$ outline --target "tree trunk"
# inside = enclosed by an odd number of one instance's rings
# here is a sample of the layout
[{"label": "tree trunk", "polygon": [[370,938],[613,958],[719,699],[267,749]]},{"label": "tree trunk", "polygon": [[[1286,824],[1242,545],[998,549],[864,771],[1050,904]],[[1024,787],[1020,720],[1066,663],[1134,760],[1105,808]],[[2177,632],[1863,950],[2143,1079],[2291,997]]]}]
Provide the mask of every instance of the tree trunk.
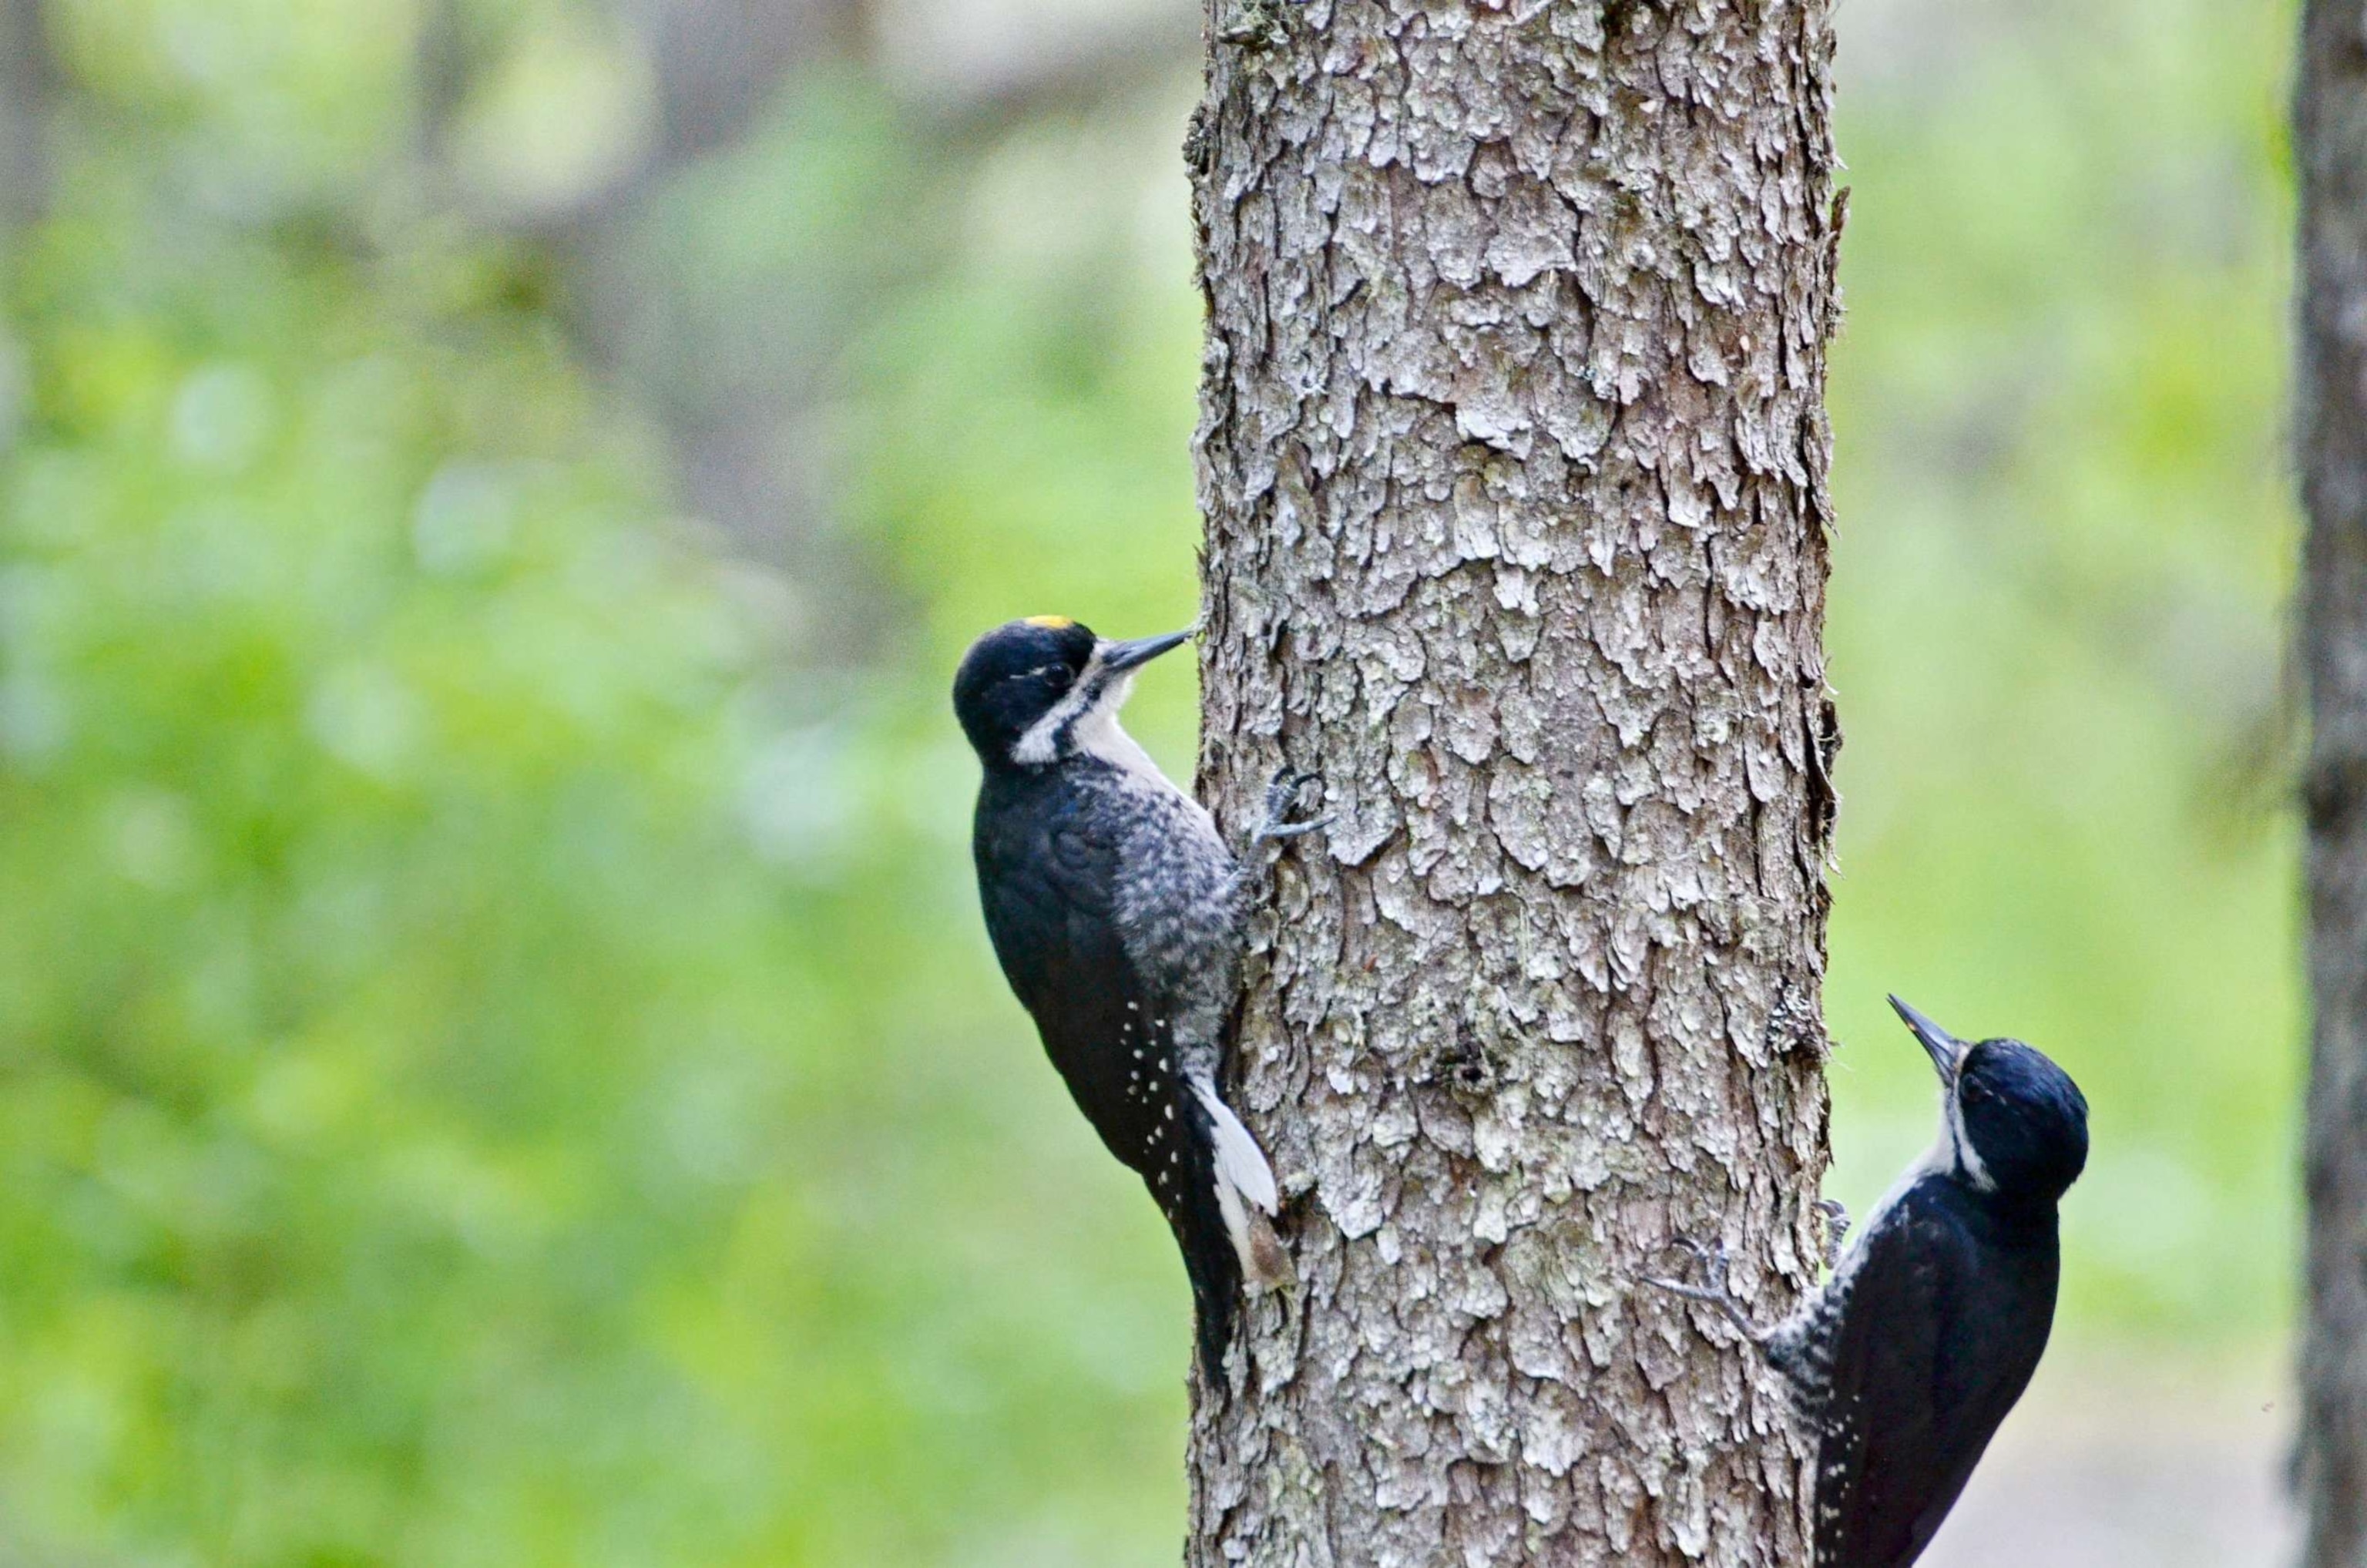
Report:
[{"label": "tree trunk", "polygon": [[1829,515],[1823,351],[1836,316],[1829,20],[1825,0],[1211,0],[1208,90],[1188,137],[1208,319],[1198,453],[1207,528],[1203,790],[1238,824],[1282,760],[1320,771],[1335,825],[1282,853],[1260,928],[1242,1033],[1243,1102],[1282,1178],[1300,1288],[1250,1312],[1247,1391],[1196,1393],[1190,1562],[1346,1568],[1522,1563],[1801,1563],[1805,1457],[1771,1377],[1717,1319],[1637,1283],[1688,1266],[1673,1237],[1722,1238],[1761,1320],[1785,1310],[1811,1278],[1826,1119],[1820,997],[1836,728],[1819,651]]},{"label": "tree trunk", "polygon": [[2357,0],[2309,0],[2303,25],[2294,127],[2301,188],[2297,398],[2300,472],[2308,524],[2302,585],[2302,644],[2314,729],[2305,785],[2311,981],[2315,1017],[2306,1135],[2308,1321],[2302,1356],[2303,1417],[2295,1473],[2309,1527],[2304,1560],[2311,1568],[2359,1568],[2367,1562],[2367,17]]},{"label": "tree trunk", "polygon": [[49,169],[45,119],[52,87],[51,62],[40,0],[0,0],[0,243],[7,240],[10,231],[37,220],[45,202]]}]

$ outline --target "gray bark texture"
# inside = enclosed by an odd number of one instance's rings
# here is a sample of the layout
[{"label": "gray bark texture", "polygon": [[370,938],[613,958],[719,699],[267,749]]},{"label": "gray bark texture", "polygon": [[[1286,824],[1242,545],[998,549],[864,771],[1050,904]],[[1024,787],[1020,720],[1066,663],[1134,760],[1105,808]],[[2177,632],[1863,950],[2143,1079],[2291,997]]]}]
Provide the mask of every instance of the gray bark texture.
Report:
[{"label": "gray bark texture", "polygon": [[1210,0],[1207,91],[1187,138],[1208,318],[1197,451],[1206,524],[1203,791],[1229,823],[1255,821],[1259,792],[1282,761],[1320,772],[1331,828],[1281,851],[1252,940],[1239,1102],[1274,1160],[1300,1286],[1250,1311],[1244,1382],[1195,1395],[1189,1563],[1327,1568],[1803,1562],[1806,1455],[1773,1380],[1721,1319],[1637,1283],[1690,1267],[1672,1238],[1722,1239],[1761,1322],[1787,1310],[1812,1278],[1827,1119],[1820,1003],[1836,726],[1819,648],[1829,515],[1824,350],[1837,319],[1829,20],[1825,0]]},{"label": "gray bark texture", "polygon": [[2308,0],[2303,23],[2295,113],[2295,155],[2300,181],[2296,422],[2307,529],[2302,581],[2301,655],[2307,679],[2313,730],[2305,784],[2310,974],[2315,1017],[2305,1133],[2308,1317],[2301,1358],[2302,1423],[2295,1473],[2308,1528],[2303,1561],[2310,1568],[2367,1568],[2367,15],[2357,0]]}]

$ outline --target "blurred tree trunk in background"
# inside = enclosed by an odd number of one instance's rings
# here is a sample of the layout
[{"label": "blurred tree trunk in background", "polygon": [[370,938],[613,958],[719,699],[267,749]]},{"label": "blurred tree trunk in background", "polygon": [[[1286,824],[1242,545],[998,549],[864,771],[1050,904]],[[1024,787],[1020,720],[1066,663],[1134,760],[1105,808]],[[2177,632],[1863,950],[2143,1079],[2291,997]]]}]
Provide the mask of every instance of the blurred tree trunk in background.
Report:
[{"label": "blurred tree trunk in background", "polygon": [[634,165],[567,218],[555,238],[566,270],[566,314],[578,342],[604,372],[623,377],[664,418],[685,500],[698,515],[724,528],[742,548],[815,590],[814,606],[870,606],[878,592],[867,565],[846,560],[827,523],[829,473],[807,429],[844,343],[842,333],[864,313],[836,300],[799,316],[838,327],[784,334],[770,318],[750,322],[741,341],[763,346],[728,363],[675,342],[684,318],[707,301],[683,300],[684,279],[652,275],[649,233],[656,200],[685,169],[734,147],[803,72],[855,59],[864,30],[865,0],[657,0],[618,7],[648,62],[656,99],[654,132]]},{"label": "blurred tree trunk in background", "polygon": [[2367,17],[2356,0],[2309,0],[2304,17],[2295,107],[2295,150],[2301,185],[2297,402],[2300,473],[2308,525],[2302,586],[2302,652],[2310,693],[2313,735],[2305,785],[2314,1032],[2306,1134],[2309,1318],[2302,1357],[2303,1414],[2295,1475],[2309,1525],[2305,1561],[2312,1568],[2356,1568],[2367,1560]]},{"label": "blurred tree trunk in background", "polygon": [[16,299],[16,266],[18,234],[39,220],[46,207],[50,182],[48,115],[53,90],[52,62],[40,0],[0,0],[0,460],[11,454],[23,430],[27,389],[9,308]]},{"label": "blurred tree trunk in background", "polygon": [[1809,1282],[1826,1149],[1820,1004],[1835,726],[1819,649],[1829,514],[1822,398],[1840,217],[1830,185],[1829,12],[1821,2],[1558,5],[1492,0],[1211,0],[1208,91],[1187,140],[1209,313],[1199,448],[1207,546],[1203,783],[1238,824],[1281,760],[1321,771],[1336,825],[1282,855],[1244,1023],[1245,1102],[1283,1180],[1301,1290],[1251,1313],[1249,1392],[1227,1403],[1200,1390],[1192,1438],[1194,1564],[1797,1563],[1803,1460],[1770,1381],[1727,1328],[1636,1282],[1687,1266],[1671,1237],[1724,1237],[1740,1290],[1771,1317]]},{"label": "blurred tree trunk in background", "polygon": [[51,59],[40,0],[0,0],[0,239],[37,217],[42,206],[47,178],[47,152],[44,116],[51,87]]},{"label": "blurred tree trunk in background", "polygon": [[[657,242],[686,211],[667,197],[705,165],[728,162],[809,75],[861,62],[869,0],[646,0],[604,6],[631,77],[645,80],[650,112],[599,176],[549,204],[510,204],[456,177],[451,134],[507,55],[531,46],[549,19],[436,0],[421,15],[414,78],[420,151],[442,198],[481,225],[533,236],[555,269],[555,313],[593,367],[622,383],[663,422],[681,494],[693,514],[719,527],[738,549],[808,588],[818,616],[838,609],[857,625],[879,593],[875,566],[851,558],[828,521],[830,475],[811,429],[849,332],[866,318],[865,301],[827,298],[831,278],[798,274],[760,278],[762,291],[730,269],[748,260]],[[717,275],[772,303],[770,310],[745,312],[727,339],[734,353],[716,353],[711,316],[746,304]]]},{"label": "blurred tree trunk in background", "polygon": [[[611,0],[607,7],[647,73],[655,112],[632,157],[564,211],[506,220],[539,232],[560,270],[560,314],[590,362],[625,385],[663,421],[687,506],[799,590],[807,657],[842,662],[878,654],[871,642],[898,618],[881,612],[880,562],[849,539],[837,512],[847,461],[831,415],[845,390],[846,357],[898,291],[945,265],[948,235],[920,214],[962,207],[961,190],[1010,129],[1133,92],[1189,62],[1189,33],[1158,0],[1105,6],[1101,27],[1066,47],[941,51],[894,43],[899,34],[931,30],[914,13],[947,9],[852,0]],[[874,95],[897,155],[864,144],[801,147],[814,165],[742,186],[797,219],[719,223],[719,190],[777,152],[792,124],[854,131],[852,105]],[[867,190],[868,222],[850,226],[826,206],[833,190],[872,179],[908,156],[914,182]],[[928,53],[931,69],[919,80],[899,80],[886,55]],[[675,232],[696,212],[710,225],[688,239]],[[691,204],[683,192],[704,185],[709,194]],[[956,11],[959,27],[991,26]]]}]

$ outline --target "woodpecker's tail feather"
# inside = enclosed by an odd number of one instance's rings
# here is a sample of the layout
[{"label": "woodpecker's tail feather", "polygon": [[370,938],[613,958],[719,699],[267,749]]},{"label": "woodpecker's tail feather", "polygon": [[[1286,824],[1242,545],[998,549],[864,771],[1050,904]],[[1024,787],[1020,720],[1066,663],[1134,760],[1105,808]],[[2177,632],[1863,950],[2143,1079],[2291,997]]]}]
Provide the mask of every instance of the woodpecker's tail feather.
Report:
[{"label": "woodpecker's tail feather", "polygon": [[1270,1221],[1280,1207],[1277,1184],[1264,1154],[1255,1140],[1206,1078],[1192,1079],[1194,1094],[1207,1119],[1213,1153],[1213,1185],[1218,1209],[1243,1274],[1251,1287],[1262,1290],[1291,1284],[1294,1272]]},{"label": "woodpecker's tail feather", "polygon": [[1203,1376],[1211,1388],[1222,1390],[1226,1385],[1225,1358],[1239,1320],[1242,1286],[1240,1259],[1212,1200],[1185,1204],[1172,1219],[1193,1290],[1197,1358]]},{"label": "woodpecker's tail feather", "polygon": [[1260,1290],[1290,1289],[1297,1283],[1294,1267],[1269,1219],[1252,1209],[1246,1215],[1247,1242],[1238,1246],[1226,1225],[1208,1226],[1206,1220],[1179,1220],[1176,1226],[1194,1290],[1199,1364],[1212,1387],[1224,1386],[1224,1358],[1240,1319],[1244,1284]]},{"label": "woodpecker's tail feather", "polygon": [[1224,1358],[1238,1321],[1244,1281],[1263,1290],[1287,1283],[1293,1278],[1289,1260],[1270,1221],[1278,1208],[1278,1190],[1269,1165],[1251,1134],[1219,1096],[1211,1082],[1195,1075],[1186,1108],[1198,1135],[1186,1141],[1191,1152],[1182,1201],[1170,1212],[1194,1288],[1200,1363],[1210,1384],[1222,1387]]}]

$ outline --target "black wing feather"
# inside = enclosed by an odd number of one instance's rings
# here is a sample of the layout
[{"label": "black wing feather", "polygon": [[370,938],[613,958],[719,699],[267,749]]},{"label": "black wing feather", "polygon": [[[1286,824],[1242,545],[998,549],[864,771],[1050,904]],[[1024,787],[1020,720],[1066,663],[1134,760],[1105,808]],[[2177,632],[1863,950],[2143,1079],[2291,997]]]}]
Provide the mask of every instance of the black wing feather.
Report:
[{"label": "black wing feather", "polygon": [[1066,791],[1048,790],[1035,811],[981,812],[975,845],[985,921],[999,960],[1015,995],[1036,1023],[1047,1051],[1075,1100],[1116,1158],[1148,1176],[1146,1152],[1163,1106],[1129,1093],[1129,1074],[1153,1064],[1155,1017],[1146,988],[1119,941],[1112,910],[1119,846]]},{"label": "black wing feather", "polygon": [[1176,1234],[1195,1292],[1200,1356],[1212,1380],[1218,1378],[1240,1290],[1240,1264],[1214,1200],[1213,1137],[1206,1113],[1180,1075],[1168,1009],[1122,948],[1115,908],[1123,846],[1114,829],[1122,821],[1057,774],[990,779],[979,805],[974,848],[988,932],[1012,990],[1035,1020],[1048,1053],[1074,1100],[1114,1155],[1142,1177]]},{"label": "black wing feather", "polygon": [[1957,1499],[1991,1437],[2030,1381],[2045,1342],[2055,1304],[2057,1262],[2051,1213],[2042,1234],[2012,1234],[1953,1182],[1937,1177],[1917,1185],[1867,1237],[1835,1326],[1829,1389],[1815,1415],[1818,1439],[1815,1557],[1819,1568],[1904,1568],[1924,1551]]}]

